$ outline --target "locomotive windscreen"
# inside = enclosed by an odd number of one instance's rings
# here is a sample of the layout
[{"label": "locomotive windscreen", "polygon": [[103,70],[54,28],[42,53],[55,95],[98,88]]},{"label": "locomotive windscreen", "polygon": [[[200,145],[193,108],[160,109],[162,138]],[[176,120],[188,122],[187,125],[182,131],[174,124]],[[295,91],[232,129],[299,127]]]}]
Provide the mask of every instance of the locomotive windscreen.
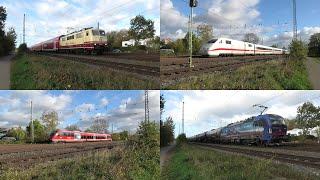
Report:
[{"label": "locomotive windscreen", "polygon": [[213,39],[209,41],[208,42],[208,43],[212,43],[212,44],[216,42],[217,40],[218,39]]},{"label": "locomotive windscreen", "polygon": [[271,124],[275,125],[276,124],[282,124],[280,125],[285,124],[284,120],[285,119],[279,116],[270,116],[270,120]]},{"label": "locomotive windscreen", "polygon": [[104,30],[93,30],[92,32],[94,36],[99,36],[100,35],[101,36],[105,36],[106,35]]}]

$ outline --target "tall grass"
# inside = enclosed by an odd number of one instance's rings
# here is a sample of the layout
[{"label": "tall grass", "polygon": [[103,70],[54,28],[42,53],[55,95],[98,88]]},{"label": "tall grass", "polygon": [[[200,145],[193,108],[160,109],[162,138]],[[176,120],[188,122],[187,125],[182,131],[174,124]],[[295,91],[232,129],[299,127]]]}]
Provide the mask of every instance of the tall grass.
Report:
[{"label": "tall grass", "polygon": [[150,80],[146,79],[137,78],[129,74],[123,72],[113,71],[104,67],[92,66],[77,62],[58,60],[53,60],[47,57],[43,57],[25,54],[15,58],[11,66],[11,89],[159,89],[159,82],[151,79]]},{"label": "tall grass", "polygon": [[308,78],[308,74],[305,66],[303,60],[299,61],[291,60],[285,61],[281,61],[275,60],[269,62],[259,63],[251,65],[241,67],[235,71],[227,72],[215,72],[208,74],[187,78],[176,84],[168,86],[162,88],[169,89],[274,89],[278,90],[289,89],[313,89]]},{"label": "tall grass", "polygon": [[110,151],[92,152],[88,154],[79,155],[75,157],[63,159],[36,165],[33,167],[27,169],[23,169],[18,167],[12,168],[0,166],[0,179],[6,180],[27,179],[35,179],[39,180],[48,179],[67,180],[72,179],[76,180],[81,179],[89,180],[102,179],[114,180],[131,179],[147,180],[160,179],[160,152],[159,147],[160,143],[159,126],[155,123],[146,123],[142,122],[136,134],[129,141],[125,147],[117,147]]},{"label": "tall grass", "polygon": [[184,144],[183,146],[177,147],[170,161],[161,173],[163,179],[171,179],[177,180],[182,179],[209,180],[216,179],[214,180],[225,179],[235,180],[260,179],[304,179],[306,180],[319,178],[312,175],[299,172],[285,165],[272,163],[272,160],[263,160],[236,155],[221,153],[205,147],[201,147],[192,145]]}]

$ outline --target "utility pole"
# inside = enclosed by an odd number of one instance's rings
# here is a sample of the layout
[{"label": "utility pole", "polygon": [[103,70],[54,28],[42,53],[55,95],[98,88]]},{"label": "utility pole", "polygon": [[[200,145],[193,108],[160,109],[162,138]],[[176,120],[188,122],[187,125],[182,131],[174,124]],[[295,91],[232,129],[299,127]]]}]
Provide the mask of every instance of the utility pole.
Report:
[{"label": "utility pole", "polygon": [[113,122],[112,124],[112,135],[113,133]]},{"label": "utility pole", "polygon": [[23,26],[23,43],[25,43],[25,15],[24,13]]},{"label": "utility pole", "polygon": [[193,8],[197,6],[198,2],[197,0],[190,0],[189,4],[190,8],[189,24],[189,50],[190,54],[189,61],[189,67],[191,68],[195,66],[192,63],[192,48],[193,50],[192,45],[192,34],[193,30],[192,26],[193,22],[192,23],[193,19]]},{"label": "utility pole", "polygon": [[182,134],[184,134],[184,103],[183,101],[182,108]]},{"label": "utility pole", "polygon": [[98,31],[99,29],[99,21],[98,23]]},{"label": "utility pole", "polygon": [[30,103],[30,108],[31,106],[30,111],[31,117],[30,115],[31,123],[31,128],[30,126],[31,130],[31,140],[33,144],[34,140],[34,131],[33,116],[33,111],[32,100]]},{"label": "utility pole", "polygon": [[296,40],[297,40],[297,25],[296,10],[296,0],[292,0],[293,6],[293,39]]},{"label": "utility pole", "polygon": [[148,90],[145,90],[145,122],[149,122],[149,107],[148,94]]}]

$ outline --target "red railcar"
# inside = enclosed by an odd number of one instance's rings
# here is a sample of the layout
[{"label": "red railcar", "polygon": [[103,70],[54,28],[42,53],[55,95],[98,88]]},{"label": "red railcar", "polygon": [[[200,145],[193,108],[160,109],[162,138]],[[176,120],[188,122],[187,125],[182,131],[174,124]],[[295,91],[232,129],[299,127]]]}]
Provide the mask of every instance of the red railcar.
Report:
[{"label": "red railcar", "polygon": [[105,134],[93,133],[77,131],[59,130],[58,130],[52,134],[50,138],[51,142],[55,143],[62,142],[66,142],[64,143],[71,142],[87,142],[106,141],[112,141],[112,138],[110,134]]}]

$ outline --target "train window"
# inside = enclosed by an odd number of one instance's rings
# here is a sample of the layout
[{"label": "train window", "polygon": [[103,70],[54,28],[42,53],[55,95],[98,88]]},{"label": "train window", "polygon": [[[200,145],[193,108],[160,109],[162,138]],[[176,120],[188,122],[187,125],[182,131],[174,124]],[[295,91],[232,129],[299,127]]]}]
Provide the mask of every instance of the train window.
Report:
[{"label": "train window", "polygon": [[252,47],[252,45],[250,44],[247,46]]},{"label": "train window", "polygon": [[86,36],[89,36],[89,31],[87,31],[86,34]]},{"label": "train window", "polygon": [[222,42],[224,41],[220,40],[220,44],[224,43]]},{"label": "train window", "polygon": [[82,33],[78,33],[77,35],[76,33],[76,38],[82,38]]},{"label": "train window", "polygon": [[105,31],[101,30],[100,31],[100,36],[106,36],[106,35]]},{"label": "train window", "polygon": [[231,44],[231,41],[227,40],[226,39],[226,44]]},{"label": "train window", "polygon": [[69,37],[68,35],[67,40],[74,39],[74,35],[70,36]]}]

